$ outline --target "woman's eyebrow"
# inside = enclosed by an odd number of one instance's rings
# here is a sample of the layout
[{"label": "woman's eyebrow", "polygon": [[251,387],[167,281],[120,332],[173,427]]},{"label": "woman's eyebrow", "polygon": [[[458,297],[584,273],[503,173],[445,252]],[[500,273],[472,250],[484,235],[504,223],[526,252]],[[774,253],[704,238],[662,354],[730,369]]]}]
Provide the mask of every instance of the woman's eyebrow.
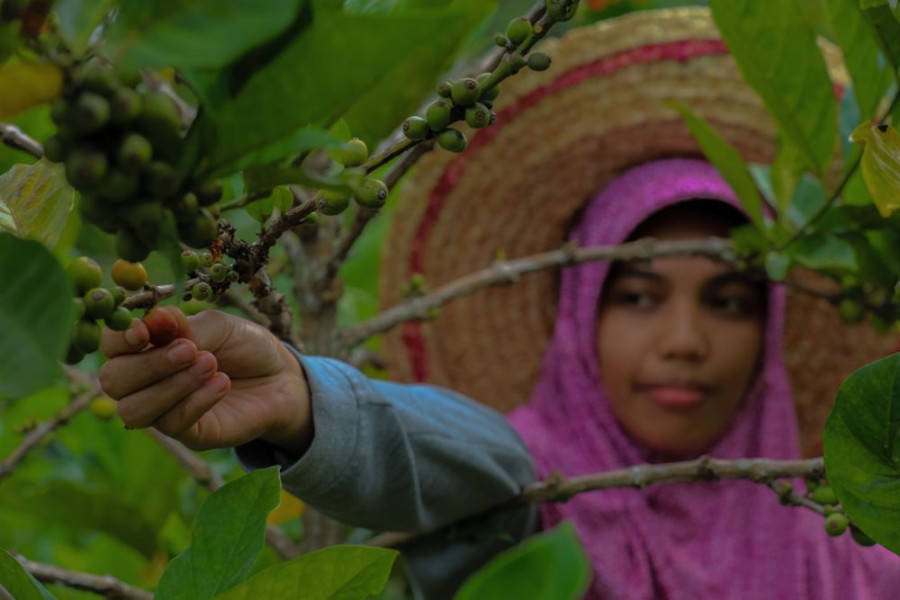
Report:
[{"label": "woman's eyebrow", "polygon": [[617,279],[625,277],[633,277],[651,280],[654,281],[664,281],[665,277],[660,274],[650,270],[640,268],[640,267],[634,264],[626,263],[622,263],[617,265],[613,273],[613,277]]},{"label": "woman's eyebrow", "polygon": [[756,286],[762,282],[744,273],[736,271],[731,271],[713,277],[708,281],[706,282],[705,287],[717,287],[734,283],[751,286]]}]

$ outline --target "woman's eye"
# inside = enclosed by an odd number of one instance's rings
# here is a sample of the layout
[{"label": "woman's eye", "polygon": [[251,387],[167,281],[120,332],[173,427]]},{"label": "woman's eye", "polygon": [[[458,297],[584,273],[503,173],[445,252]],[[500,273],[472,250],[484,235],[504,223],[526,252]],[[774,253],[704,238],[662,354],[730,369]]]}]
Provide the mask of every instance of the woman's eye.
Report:
[{"label": "woman's eye", "polygon": [[642,292],[623,292],[618,295],[618,301],[621,304],[638,308],[648,308],[654,305],[654,298],[650,293]]},{"label": "woman's eye", "polygon": [[745,314],[750,312],[751,308],[748,302],[743,297],[727,296],[713,297],[710,302],[714,309],[733,314]]}]

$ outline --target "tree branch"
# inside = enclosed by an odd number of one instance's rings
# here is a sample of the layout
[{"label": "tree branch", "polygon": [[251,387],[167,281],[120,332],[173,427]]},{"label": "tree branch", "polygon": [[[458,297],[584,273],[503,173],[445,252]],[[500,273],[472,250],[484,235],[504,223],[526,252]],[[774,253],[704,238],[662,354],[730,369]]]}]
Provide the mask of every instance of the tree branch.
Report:
[{"label": "tree branch", "polygon": [[612,246],[603,246],[584,248],[565,246],[561,249],[512,260],[498,260],[486,269],[464,276],[437,289],[427,295],[409,298],[373,318],[338,332],[339,341],[347,347],[352,348],[372,336],[386,331],[403,322],[426,319],[442,304],[490,286],[514,284],[522,275],[556,267],[571,266],[591,261],[646,260],[657,257],[705,256],[725,262],[733,262],[736,257],[730,240],[710,238],[706,240],[657,241],[649,239]]},{"label": "tree branch", "polygon": [[9,456],[0,463],[0,480],[9,476],[28,453],[39,445],[43,438],[64,425],[77,413],[87,407],[92,399],[98,395],[98,391],[93,388],[80,394],[70,403],[51,419],[39,425],[25,436],[22,442],[12,452]]},{"label": "tree branch", "polygon": [[0,139],[5,144],[13,148],[27,153],[38,159],[43,158],[43,148],[41,144],[27,135],[20,129],[12,124],[4,123],[0,123]]},{"label": "tree branch", "polygon": [[11,555],[30,573],[39,581],[43,583],[60,584],[65,586],[90,592],[110,599],[121,600],[152,600],[153,596],[150,592],[127,584],[109,575],[97,575],[73,571],[52,565],[31,561],[19,554]]}]

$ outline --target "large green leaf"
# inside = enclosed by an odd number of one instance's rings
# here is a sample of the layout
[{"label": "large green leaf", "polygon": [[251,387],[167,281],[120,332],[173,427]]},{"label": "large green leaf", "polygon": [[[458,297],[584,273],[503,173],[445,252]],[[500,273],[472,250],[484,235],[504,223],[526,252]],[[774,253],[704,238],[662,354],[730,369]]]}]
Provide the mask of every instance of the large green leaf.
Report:
[{"label": "large green leaf", "polygon": [[802,237],[788,248],[789,256],[798,263],[811,269],[853,272],[858,268],[857,260],[853,245],[840,237],[831,234],[813,233]]},{"label": "large green leaf", "polygon": [[825,5],[832,24],[835,39],[841,48],[847,68],[852,78],[853,88],[861,114],[866,118],[872,118],[890,80],[889,72],[879,60],[879,48],[876,39],[857,2],[844,0],[825,0]]},{"label": "large green leaf", "polygon": [[63,165],[42,160],[30,165],[16,165],[0,177],[0,228],[22,237],[35,239],[50,247],[56,244],[65,226],[74,202],[75,190],[66,182]]},{"label": "large green leaf", "polygon": [[215,600],[253,600],[259,598],[293,598],[307,600],[353,600],[365,598],[381,592],[385,586],[398,553],[393,550],[356,546],[335,546],[308,554],[278,565],[273,566],[257,574],[225,593],[217,596]]},{"label": "large green leaf", "polygon": [[281,33],[291,24],[307,0],[231,0],[227,2],[212,0],[195,0],[188,2],[173,0],[128,0],[120,3],[119,13],[107,36],[107,44],[110,54],[119,62],[141,67],[156,67],[171,66],[180,69],[215,69],[228,64],[247,52]]},{"label": "large green leaf", "polygon": [[874,29],[887,59],[893,66],[896,72],[900,67],[900,22],[895,18],[886,2],[867,2],[863,1],[861,5],[864,16]]},{"label": "large green leaf", "polygon": [[570,523],[564,523],[552,531],[538,535],[492,560],[488,565],[468,579],[456,596],[454,600],[518,600],[525,598],[532,600],[575,600],[582,598],[590,581],[590,569],[588,559]]},{"label": "large green leaf", "polygon": [[5,590],[14,600],[51,600],[55,597],[28,573],[20,563],[4,550],[0,548],[0,590]]},{"label": "large green leaf", "polygon": [[73,316],[70,283],[60,265],[43,245],[31,240],[21,240],[9,234],[0,232],[0,300],[0,372],[0,396],[20,397],[45,387],[62,374],[58,362],[66,346]]},{"label": "large green leaf", "polygon": [[251,570],[263,546],[267,516],[280,500],[280,483],[277,466],[254,471],[225,485],[210,496],[200,509],[195,523],[191,547],[175,558],[163,574],[155,596],[156,600],[202,600],[214,598],[243,581]]},{"label": "large green leaf", "polygon": [[900,354],[895,354],[855,371],[843,384],[826,423],[823,440],[824,456],[828,478],[848,516],[870,537],[895,553],[900,553],[900,431]]},{"label": "large green leaf", "polygon": [[59,480],[25,489],[4,489],[0,495],[4,507],[8,510],[16,510],[38,516],[48,525],[60,525],[72,531],[89,532],[103,532],[137,550],[148,559],[152,558],[156,549],[157,532],[153,525],[142,518],[135,506],[123,502],[114,488],[87,485],[69,481]]},{"label": "large green leaf", "polygon": [[697,141],[709,161],[715,166],[737,195],[742,205],[755,224],[761,226],[763,222],[762,207],[761,199],[754,181],[746,164],[737,149],[718,134],[714,128],[684,105],[675,101],[669,104],[680,113],[690,132]]},{"label": "large green leaf", "polygon": [[93,33],[110,11],[114,4],[113,0],[57,0],[54,7],[58,18],[59,29],[71,48],[81,53],[86,47]]},{"label": "large green leaf", "polygon": [[[269,149],[265,157],[270,162],[295,152],[289,142],[296,132],[305,127],[327,127],[353,107],[361,97],[387,77],[399,82],[405,72],[394,70],[411,56],[440,40],[449,45],[442,33],[448,30],[459,35],[474,23],[473,10],[468,7],[460,10],[446,9],[419,10],[397,15],[347,14],[335,11],[320,11],[313,16],[313,21],[263,67],[257,70],[229,98],[212,93],[191,135],[202,137],[201,153],[209,156],[208,170],[216,174],[228,173],[251,165],[266,162],[261,159],[242,160],[246,156]],[[402,91],[392,90],[392,96],[376,98],[378,102],[388,103],[403,95]]]},{"label": "large green leaf", "polygon": [[744,77],[763,99],[769,110],[795,145],[807,155],[818,172],[824,172],[833,154],[837,128],[837,113],[836,102],[825,63],[816,43],[815,34],[793,3],[782,0],[710,0],[713,17]]}]

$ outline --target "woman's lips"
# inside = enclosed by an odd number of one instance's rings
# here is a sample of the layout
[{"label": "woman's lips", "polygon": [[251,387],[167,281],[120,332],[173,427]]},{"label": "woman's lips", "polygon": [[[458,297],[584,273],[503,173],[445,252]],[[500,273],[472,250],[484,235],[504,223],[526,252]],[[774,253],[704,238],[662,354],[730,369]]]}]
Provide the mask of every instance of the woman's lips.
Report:
[{"label": "woman's lips", "polygon": [[681,410],[689,409],[701,404],[708,394],[708,390],[704,387],[695,385],[662,384],[660,385],[653,385],[643,386],[642,390],[652,401],[661,406],[668,409]]}]

